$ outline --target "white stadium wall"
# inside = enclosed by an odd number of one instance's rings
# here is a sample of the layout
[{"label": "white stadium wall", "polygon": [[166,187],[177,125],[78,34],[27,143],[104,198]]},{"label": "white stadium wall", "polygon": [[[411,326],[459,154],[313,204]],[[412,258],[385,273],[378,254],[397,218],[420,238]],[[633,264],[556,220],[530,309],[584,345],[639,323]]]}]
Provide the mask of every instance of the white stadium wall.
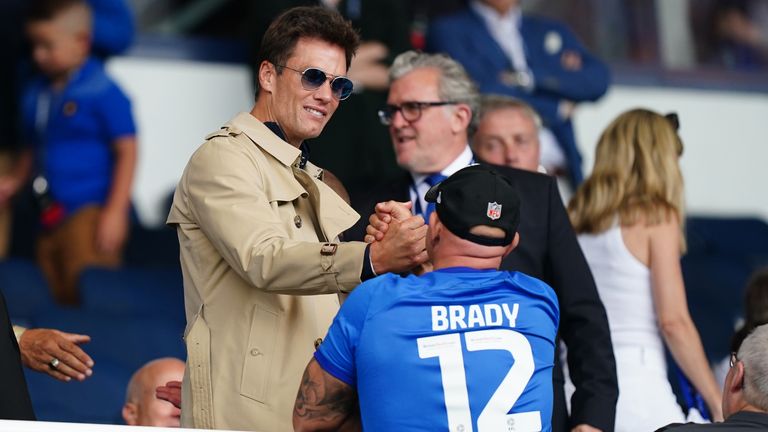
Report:
[{"label": "white stadium wall", "polygon": [[685,146],[681,162],[686,188],[687,209],[689,214],[716,216],[748,215],[768,219],[768,94],[703,90],[680,89],[669,87],[638,87],[614,86],[605,97],[595,104],[582,104],[577,111],[575,121],[577,139],[583,155],[585,172],[590,171],[593,165],[594,149],[601,132],[619,113],[637,107],[648,108],[662,113],[677,112],[681,123],[680,134]]},{"label": "white stadium wall", "polygon": [[[620,112],[635,107],[646,107],[664,113],[674,111],[679,114],[685,150],[682,160],[689,213],[700,215],[751,215],[768,219],[768,169],[768,94],[684,89],[670,87],[638,87],[615,85],[606,96],[597,103],[580,105],[575,114],[575,126],[578,140],[584,156],[584,166],[586,173],[591,169],[595,144],[602,129]],[[134,57],[119,57],[111,60],[108,66],[110,72],[132,98],[139,131],[140,154],[133,196],[141,221],[148,226],[158,226],[164,222],[164,201],[175,186],[190,155],[200,144],[206,135],[219,127],[238,112],[249,110],[253,101],[249,72],[245,65]]]}]

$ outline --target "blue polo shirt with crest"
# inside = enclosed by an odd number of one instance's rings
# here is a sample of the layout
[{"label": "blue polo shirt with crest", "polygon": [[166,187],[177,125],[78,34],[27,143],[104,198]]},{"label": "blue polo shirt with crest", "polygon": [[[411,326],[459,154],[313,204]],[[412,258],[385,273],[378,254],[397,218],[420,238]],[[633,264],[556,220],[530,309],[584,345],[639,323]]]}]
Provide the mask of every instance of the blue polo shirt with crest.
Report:
[{"label": "blue polo shirt with crest", "polygon": [[35,154],[35,166],[37,173],[46,176],[53,198],[63,205],[69,215],[86,204],[104,204],[108,195],[112,181],[114,161],[112,144],[120,137],[135,135],[136,131],[129,99],[112,79],[108,77],[101,61],[91,57],[74,74],[65,88],[57,92],[52,91],[48,78],[39,77],[28,83],[22,96],[22,118],[25,135]]}]

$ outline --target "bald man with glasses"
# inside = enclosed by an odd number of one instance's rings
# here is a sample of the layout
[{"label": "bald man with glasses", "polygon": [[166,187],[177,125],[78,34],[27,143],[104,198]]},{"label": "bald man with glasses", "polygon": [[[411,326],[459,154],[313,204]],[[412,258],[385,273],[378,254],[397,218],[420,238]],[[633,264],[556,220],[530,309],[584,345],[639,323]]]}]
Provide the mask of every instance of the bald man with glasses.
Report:
[{"label": "bald man with glasses", "polygon": [[725,421],[721,423],[707,424],[672,424],[659,429],[658,432],[666,431],[673,432],[699,432],[716,431],[725,432],[748,431],[763,431],[768,430],[768,325],[763,325],[755,328],[744,340],[736,352],[731,354],[730,367],[724,383],[722,409]]},{"label": "bald man with glasses", "polygon": [[352,83],[345,75],[358,44],[358,36],[340,14],[318,6],[289,9],[272,23],[262,39],[255,106],[249,113],[241,113],[211,135],[192,156],[179,183],[167,223],[176,226],[180,243],[187,322],[185,337],[188,354],[182,389],[182,427],[214,429],[292,431],[291,416],[295,396],[305,364],[326,332],[339,306],[339,296],[354,289],[361,281],[386,272],[403,272],[424,261],[426,227],[421,217],[406,218],[379,243],[339,242],[339,235],[360,217],[323,180],[323,171],[308,161],[305,140],[318,136],[341,102],[352,94]]}]

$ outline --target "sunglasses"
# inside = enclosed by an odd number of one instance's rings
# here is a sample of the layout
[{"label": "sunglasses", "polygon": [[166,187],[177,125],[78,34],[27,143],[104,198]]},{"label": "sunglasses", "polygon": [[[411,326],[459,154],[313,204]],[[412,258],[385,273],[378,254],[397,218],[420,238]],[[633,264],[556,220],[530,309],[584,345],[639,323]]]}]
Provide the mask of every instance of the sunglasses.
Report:
[{"label": "sunglasses", "polygon": [[[664,117],[672,127],[676,133],[679,132],[680,126],[680,122],[678,114],[673,112],[664,115]],[[677,153],[678,151],[678,156],[682,156],[683,150],[682,141],[678,140],[678,146]]]},{"label": "sunglasses", "polygon": [[300,74],[302,86],[305,90],[312,91],[316,90],[322,86],[326,81],[330,79],[330,85],[333,97],[339,100],[345,100],[350,96],[353,90],[353,83],[349,78],[342,76],[336,76],[326,73],[320,69],[311,67],[302,71],[283,65],[275,65],[295,72]]},{"label": "sunglasses", "polygon": [[665,118],[674,129],[676,132],[679,131],[680,125],[679,117],[677,113],[673,112],[664,115]]}]

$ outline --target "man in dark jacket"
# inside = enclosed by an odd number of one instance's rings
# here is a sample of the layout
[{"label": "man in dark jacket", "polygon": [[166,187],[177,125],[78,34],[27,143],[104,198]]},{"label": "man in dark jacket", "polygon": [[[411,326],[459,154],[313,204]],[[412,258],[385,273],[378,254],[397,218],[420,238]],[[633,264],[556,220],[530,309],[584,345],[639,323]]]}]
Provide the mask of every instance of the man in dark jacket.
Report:
[{"label": "man in dark jacket", "polygon": [[35,420],[35,418],[21,365],[19,349],[9,318],[4,296],[0,293],[0,371],[2,371],[2,386],[0,386],[0,419],[17,420]]}]

